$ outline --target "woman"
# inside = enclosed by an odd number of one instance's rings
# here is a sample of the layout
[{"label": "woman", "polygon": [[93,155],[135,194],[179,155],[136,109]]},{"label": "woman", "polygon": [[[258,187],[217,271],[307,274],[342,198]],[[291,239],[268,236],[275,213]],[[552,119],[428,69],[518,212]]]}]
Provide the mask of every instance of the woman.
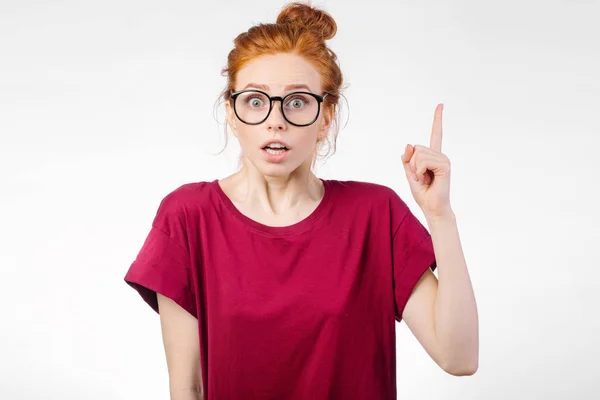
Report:
[{"label": "woman", "polygon": [[[296,2],[282,10],[275,24],[261,24],[238,36],[224,71],[229,79],[222,98],[226,101],[227,122],[242,148],[241,169],[225,179],[185,184],[167,195],[161,202],[148,237],[124,279],[160,314],[172,399],[396,399],[395,321],[404,320],[431,357],[447,372],[456,375],[472,375],[478,366],[478,334],[476,305],[449,200],[450,162],[441,152],[441,105],[436,109],[430,147],[407,145],[402,159],[412,194],[426,217],[431,234],[410,211],[404,201],[389,187],[363,182],[318,179],[312,171],[317,153],[327,138],[335,116],[343,78],[334,54],[324,43],[335,35],[337,25],[328,13]],[[439,265],[439,281],[431,272]]]}]

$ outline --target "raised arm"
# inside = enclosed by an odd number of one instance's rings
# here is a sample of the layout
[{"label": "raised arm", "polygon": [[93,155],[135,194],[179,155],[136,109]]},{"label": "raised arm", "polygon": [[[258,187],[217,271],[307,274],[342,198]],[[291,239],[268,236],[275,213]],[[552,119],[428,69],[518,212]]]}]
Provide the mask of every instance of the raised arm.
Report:
[{"label": "raised arm", "polygon": [[425,215],[430,231],[438,269],[439,281],[431,271],[426,271],[408,301],[404,311],[404,319],[409,327],[428,352],[446,371],[455,375],[472,375],[477,371],[479,363],[479,327],[477,306],[471,281],[460,241],[455,215],[450,204],[450,183],[451,167],[449,158],[442,152],[442,116],[443,104],[438,104],[435,111],[429,147],[418,145],[407,145],[402,160],[413,197]]}]

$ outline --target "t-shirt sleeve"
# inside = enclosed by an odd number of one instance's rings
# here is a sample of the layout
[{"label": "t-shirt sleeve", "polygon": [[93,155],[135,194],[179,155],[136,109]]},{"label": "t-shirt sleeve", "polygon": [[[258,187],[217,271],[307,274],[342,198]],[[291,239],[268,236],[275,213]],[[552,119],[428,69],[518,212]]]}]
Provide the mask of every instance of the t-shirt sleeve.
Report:
[{"label": "t-shirt sleeve", "polygon": [[397,321],[401,321],[404,309],[413,290],[419,280],[429,267],[433,271],[437,267],[434,251],[432,239],[430,234],[427,229],[410,210],[406,205],[400,224],[393,235],[393,249],[395,316]]},{"label": "t-shirt sleeve", "polygon": [[126,273],[125,281],[141,295],[142,299],[158,313],[157,292],[171,299],[191,314],[196,317],[196,303],[193,289],[190,257],[190,253],[186,248],[182,239],[186,238],[184,213],[180,204],[171,195],[162,200],[149,232],[138,254]]}]

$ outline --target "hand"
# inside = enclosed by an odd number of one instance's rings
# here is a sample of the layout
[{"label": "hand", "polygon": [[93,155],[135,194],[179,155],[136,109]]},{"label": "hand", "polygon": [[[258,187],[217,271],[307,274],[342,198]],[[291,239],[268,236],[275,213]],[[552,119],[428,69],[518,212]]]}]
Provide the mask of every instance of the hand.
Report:
[{"label": "hand", "polygon": [[442,136],[442,118],[443,104],[438,104],[435,111],[429,147],[418,145],[413,146],[408,144],[405,149],[402,159],[405,171],[413,197],[427,218],[442,216],[452,212],[449,199],[450,173],[450,160],[441,152]]}]

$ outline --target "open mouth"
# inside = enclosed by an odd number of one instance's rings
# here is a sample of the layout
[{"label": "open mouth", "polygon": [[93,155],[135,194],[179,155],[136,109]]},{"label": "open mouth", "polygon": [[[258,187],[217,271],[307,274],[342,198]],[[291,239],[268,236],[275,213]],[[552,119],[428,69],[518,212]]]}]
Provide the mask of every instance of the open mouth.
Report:
[{"label": "open mouth", "polygon": [[275,155],[282,154],[288,151],[289,149],[286,147],[272,147],[266,146],[262,149],[265,150],[267,153]]}]

